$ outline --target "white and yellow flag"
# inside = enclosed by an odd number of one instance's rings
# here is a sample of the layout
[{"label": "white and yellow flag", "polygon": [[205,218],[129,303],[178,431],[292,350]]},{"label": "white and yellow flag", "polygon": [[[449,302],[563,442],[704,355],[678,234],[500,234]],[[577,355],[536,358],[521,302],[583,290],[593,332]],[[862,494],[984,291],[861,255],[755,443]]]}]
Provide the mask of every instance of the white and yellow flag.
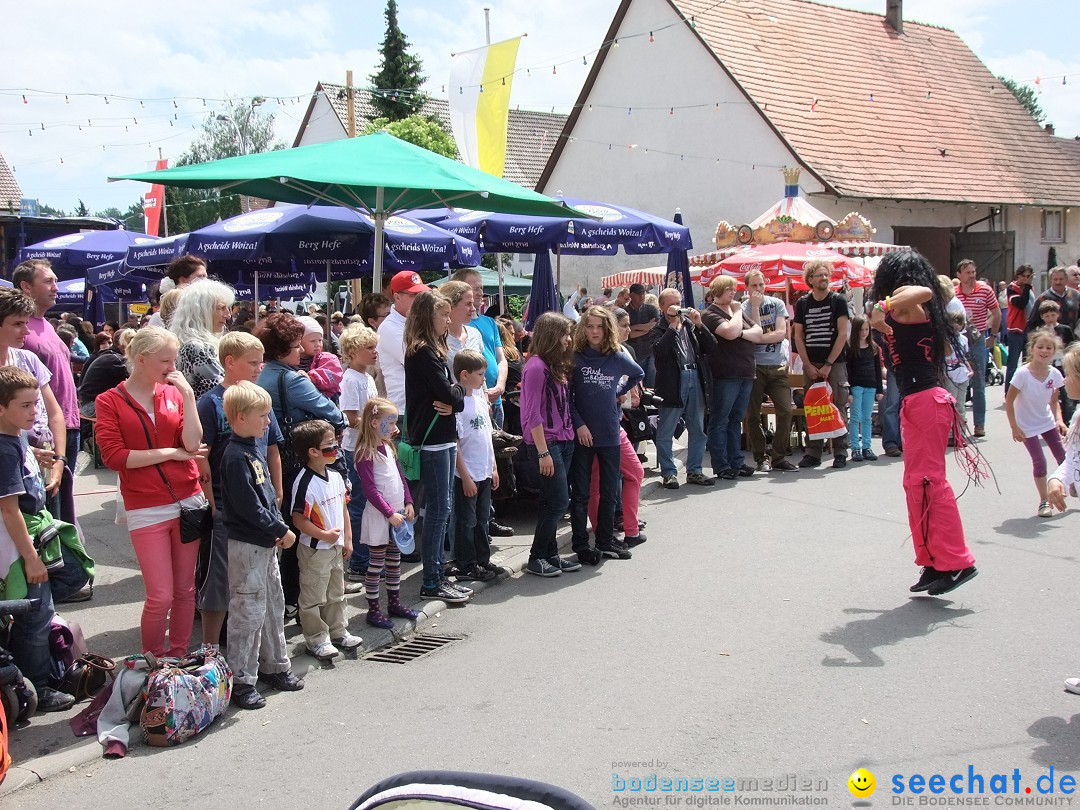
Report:
[{"label": "white and yellow flag", "polygon": [[480,48],[453,55],[448,89],[450,117],[454,136],[463,161],[469,165],[502,178],[505,164],[509,102],[520,36]]}]

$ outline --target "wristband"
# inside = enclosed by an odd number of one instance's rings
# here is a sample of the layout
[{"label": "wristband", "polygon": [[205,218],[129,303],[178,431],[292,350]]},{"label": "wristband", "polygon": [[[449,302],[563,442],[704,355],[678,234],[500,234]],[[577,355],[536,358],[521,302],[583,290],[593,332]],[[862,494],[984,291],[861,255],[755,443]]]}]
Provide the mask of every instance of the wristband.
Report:
[{"label": "wristband", "polygon": [[887,312],[891,309],[891,296],[886,296],[885,298],[884,311]]},{"label": "wristband", "polygon": [[549,458],[551,455],[550,451],[544,451],[546,452],[538,453],[538,459]]}]

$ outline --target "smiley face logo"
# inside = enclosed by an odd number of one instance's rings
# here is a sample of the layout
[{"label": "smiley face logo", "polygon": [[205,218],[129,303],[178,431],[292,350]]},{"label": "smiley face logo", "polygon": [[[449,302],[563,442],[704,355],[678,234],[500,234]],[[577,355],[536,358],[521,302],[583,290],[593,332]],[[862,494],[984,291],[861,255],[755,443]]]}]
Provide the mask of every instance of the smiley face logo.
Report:
[{"label": "smiley face logo", "polygon": [[861,798],[866,798],[870,796],[875,792],[876,786],[876,781],[874,775],[869,771],[864,768],[860,768],[851,774],[847,782],[849,790],[854,797]]}]

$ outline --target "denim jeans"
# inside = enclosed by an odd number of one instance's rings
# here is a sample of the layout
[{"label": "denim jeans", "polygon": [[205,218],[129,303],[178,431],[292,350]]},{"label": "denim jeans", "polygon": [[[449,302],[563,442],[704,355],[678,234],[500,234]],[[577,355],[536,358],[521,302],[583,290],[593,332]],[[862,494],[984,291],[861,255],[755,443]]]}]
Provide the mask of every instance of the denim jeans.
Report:
[{"label": "denim jeans", "polygon": [[353,551],[348,562],[349,569],[354,572],[363,573],[367,572],[369,553],[369,545],[360,542],[362,518],[366,505],[366,500],[362,491],[360,481],[355,467],[353,454],[352,450],[342,449],[348,469],[349,480],[351,488],[348,510],[353,546]]},{"label": "denim jeans", "polygon": [[1026,335],[1022,332],[1015,332],[1011,331],[1007,333],[1007,365],[1005,379],[1006,393],[1010,387],[1012,378],[1020,362],[1026,343]]},{"label": "denim jeans", "polygon": [[537,514],[537,521],[530,553],[530,561],[558,556],[558,547],[556,537],[559,523],[566,511],[570,501],[568,481],[571,464],[575,451],[575,442],[568,441],[549,441],[547,445],[555,471],[552,476],[539,476],[540,487]]},{"label": "denim jeans", "polygon": [[901,396],[895,374],[891,369],[887,374],[885,395],[880,409],[882,425],[882,441],[884,449],[901,448],[900,413]]},{"label": "denim jeans", "polygon": [[600,447],[576,444],[571,467],[571,521],[573,550],[576,552],[589,549],[588,510],[593,463],[594,458],[599,459],[599,474],[600,486],[596,533],[596,544],[614,542],[614,527],[615,505],[620,477],[620,445]]},{"label": "denim jeans", "polygon": [[421,481],[424,488],[424,505],[425,511],[422,536],[423,588],[436,589],[443,578],[443,569],[445,561],[444,544],[448,524],[452,517],[453,496],[453,471],[456,465],[457,447],[440,450],[421,449]]},{"label": "denim jeans", "polygon": [[849,424],[850,442],[852,450],[870,450],[872,438],[872,417],[876,395],[876,389],[860,386],[852,386]]},{"label": "denim jeans", "polygon": [[986,374],[988,359],[988,352],[985,335],[970,341],[970,352],[972,364],[975,373],[971,380],[971,386],[973,421],[976,429],[984,428],[985,422],[986,409],[985,388]]},{"label": "denim jeans", "polygon": [[649,354],[643,358],[639,356],[639,363],[644,373],[644,378],[643,383],[646,388],[653,388],[655,377],[655,358],[650,349]]},{"label": "denim jeans", "polygon": [[49,582],[28,585],[27,599],[41,599],[39,608],[30,613],[18,616],[12,627],[9,647],[15,663],[26,678],[32,682],[38,691],[47,686],[51,660],[48,638],[50,623],[54,615],[53,599]]},{"label": "denim jeans", "polygon": [[713,380],[713,393],[708,434],[708,445],[713,473],[717,474],[727,469],[738,469],[745,463],[741,443],[742,426],[754,381],[754,378],[719,378]]},{"label": "denim jeans", "polygon": [[491,417],[493,425],[496,429],[503,429],[505,418],[505,411],[503,401],[501,398],[495,403],[491,405]]},{"label": "denim jeans", "polygon": [[471,497],[465,496],[461,479],[455,476],[454,482],[455,492],[455,516],[456,526],[455,541],[452,547],[454,560],[460,568],[464,569],[474,564],[484,565],[490,561],[490,544],[488,532],[488,526],[491,503],[492,482],[490,478],[475,482],[477,490],[475,495]]},{"label": "denim jeans", "polygon": [[682,370],[680,382],[680,393],[684,403],[682,407],[665,407],[660,409],[655,443],[661,476],[675,476],[677,471],[672,447],[674,433],[680,417],[684,415],[688,433],[688,446],[686,460],[686,474],[701,473],[706,441],[703,424],[704,412],[704,396],[700,383],[697,370]]}]

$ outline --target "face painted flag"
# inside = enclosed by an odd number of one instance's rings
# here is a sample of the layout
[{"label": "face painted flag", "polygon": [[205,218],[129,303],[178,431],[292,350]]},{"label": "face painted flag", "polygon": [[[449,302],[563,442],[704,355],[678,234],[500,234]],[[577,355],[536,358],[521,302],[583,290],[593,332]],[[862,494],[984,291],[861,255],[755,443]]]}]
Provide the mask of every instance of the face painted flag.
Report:
[{"label": "face painted flag", "polygon": [[505,164],[509,102],[520,36],[480,48],[453,55],[448,90],[450,115],[453,132],[462,160],[468,165],[499,177],[503,176]]}]

